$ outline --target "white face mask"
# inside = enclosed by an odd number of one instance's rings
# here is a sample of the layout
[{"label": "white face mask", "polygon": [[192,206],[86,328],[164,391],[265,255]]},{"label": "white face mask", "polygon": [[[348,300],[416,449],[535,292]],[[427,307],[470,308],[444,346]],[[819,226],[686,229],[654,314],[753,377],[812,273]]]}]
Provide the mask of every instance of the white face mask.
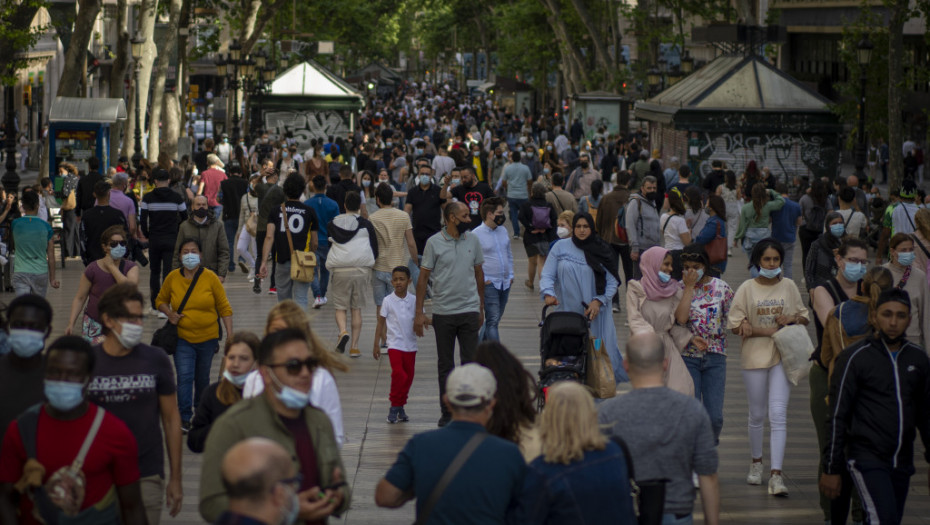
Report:
[{"label": "white face mask", "polygon": [[116,334],[117,338],[124,348],[131,349],[138,345],[142,339],[144,327],[141,325],[123,322],[121,325],[121,333]]},{"label": "white face mask", "polygon": [[561,226],[557,228],[557,234],[560,239],[564,239],[569,237],[570,236],[570,232],[568,228],[562,227]]}]

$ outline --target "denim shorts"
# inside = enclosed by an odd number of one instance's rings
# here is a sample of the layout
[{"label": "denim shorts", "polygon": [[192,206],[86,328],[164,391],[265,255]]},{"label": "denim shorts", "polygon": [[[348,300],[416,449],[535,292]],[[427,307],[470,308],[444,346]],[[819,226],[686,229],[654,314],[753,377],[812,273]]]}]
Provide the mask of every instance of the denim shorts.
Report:
[{"label": "denim shorts", "polygon": [[373,270],[371,283],[374,301],[379,308],[382,304],[385,297],[394,291],[392,283],[392,273],[389,272]]}]

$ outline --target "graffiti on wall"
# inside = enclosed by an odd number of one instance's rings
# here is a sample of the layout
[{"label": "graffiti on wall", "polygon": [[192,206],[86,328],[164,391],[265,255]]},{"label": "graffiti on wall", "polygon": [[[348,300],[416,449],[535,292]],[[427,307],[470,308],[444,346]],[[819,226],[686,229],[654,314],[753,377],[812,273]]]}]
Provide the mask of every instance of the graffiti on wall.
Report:
[{"label": "graffiti on wall", "polygon": [[340,136],[345,137],[351,130],[351,114],[346,111],[324,110],[269,110],[263,114],[265,128],[275,135],[280,136],[290,132],[292,137],[296,140],[298,148],[310,148],[310,139],[316,139]]},{"label": "graffiti on wall", "polygon": [[832,136],[797,133],[710,133],[701,134],[700,161],[699,169],[704,176],[711,171],[711,163],[715,160],[722,160],[732,169],[738,173],[743,170],[750,160],[755,160],[759,168],[767,166],[776,174],[783,174],[789,177],[807,175],[832,177],[836,175],[839,165],[839,151],[837,138]]}]

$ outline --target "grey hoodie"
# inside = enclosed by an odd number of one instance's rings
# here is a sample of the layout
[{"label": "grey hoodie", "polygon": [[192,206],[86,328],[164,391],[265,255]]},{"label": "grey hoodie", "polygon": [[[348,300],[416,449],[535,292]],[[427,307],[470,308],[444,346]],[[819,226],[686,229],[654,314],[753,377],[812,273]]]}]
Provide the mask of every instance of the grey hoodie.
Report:
[{"label": "grey hoodie", "polygon": [[641,253],[652,247],[661,245],[660,238],[659,214],[653,201],[644,198],[639,192],[632,195],[626,206],[625,218],[627,231],[632,253]]}]

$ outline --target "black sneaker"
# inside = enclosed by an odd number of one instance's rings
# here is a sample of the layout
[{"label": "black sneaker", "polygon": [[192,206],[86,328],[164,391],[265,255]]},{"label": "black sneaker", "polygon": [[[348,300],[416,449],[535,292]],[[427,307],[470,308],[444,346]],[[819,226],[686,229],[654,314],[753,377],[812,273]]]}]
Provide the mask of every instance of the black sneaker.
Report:
[{"label": "black sneaker", "polygon": [[451,414],[443,414],[438,421],[437,425],[441,428],[446,426],[451,420]]},{"label": "black sneaker", "polygon": [[392,406],[387,417],[387,421],[389,424],[393,424],[397,423],[399,411],[401,410],[400,407],[394,407]]},{"label": "black sneaker", "polygon": [[409,418],[405,412],[404,407],[400,406],[397,415],[397,420],[401,422],[409,422]]},{"label": "black sneaker", "polygon": [[257,277],[255,277],[253,283],[252,289],[253,293],[258,294],[262,293],[261,292],[261,281],[262,280]]},{"label": "black sneaker", "polygon": [[350,338],[348,333],[343,333],[340,337],[336,347],[338,353],[343,354],[345,353],[346,346],[348,343]]},{"label": "black sneaker", "polygon": [[188,434],[191,428],[191,425],[190,421],[183,421],[182,420],[181,425],[182,434]]}]

